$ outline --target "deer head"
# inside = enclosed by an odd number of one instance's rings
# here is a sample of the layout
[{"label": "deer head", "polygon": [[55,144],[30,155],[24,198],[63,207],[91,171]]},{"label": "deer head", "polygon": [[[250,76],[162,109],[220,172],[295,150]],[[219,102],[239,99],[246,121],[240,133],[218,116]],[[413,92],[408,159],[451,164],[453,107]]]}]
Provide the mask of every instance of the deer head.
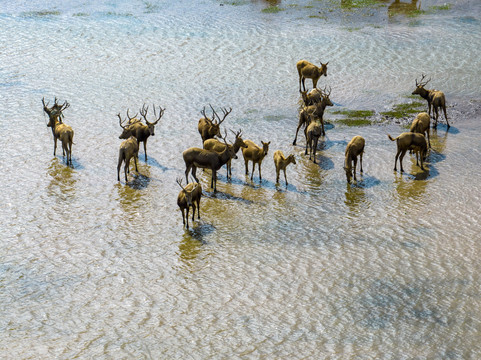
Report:
[{"label": "deer head", "polygon": [[61,105],[58,102],[58,100],[55,96],[54,104],[51,108],[48,107],[49,103],[45,104],[45,102],[44,98],[42,98],[42,102],[44,111],[46,112],[49,117],[49,123],[46,125],[49,127],[54,127],[57,121],[62,122],[63,113],[61,113],[71,105],[66,101]]},{"label": "deer head", "polygon": [[412,93],[412,95],[414,95],[418,94],[422,96],[427,90],[425,88],[426,84],[432,79],[428,79],[428,80],[423,82],[424,78],[425,80],[425,76],[423,73],[420,81],[418,83],[417,77],[415,81],[416,83],[416,88]]},{"label": "deer head", "polygon": [[321,95],[321,103],[322,103],[324,107],[329,106],[333,106],[333,104],[329,97],[331,92],[331,87],[329,87],[329,91],[327,93],[327,86],[322,90],[318,89]]},{"label": "deer head", "polygon": [[142,109],[140,109],[140,113],[144,119],[148,128],[150,135],[153,136],[155,135],[154,129],[155,125],[159,122],[164,113],[165,109],[166,108],[162,109],[160,105],[159,108],[159,114],[157,114],[156,110],[155,105],[153,105],[155,121],[151,122],[148,121],[147,118],[148,107],[144,103]]},{"label": "deer head", "polygon": [[243,140],[241,136],[242,134],[242,130],[240,130],[237,132],[235,132],[231,130],[231,131],[235,136],[235,140],[233,145],[234,149],[238,149],[237,150],[241,147],[243,148],[247,148],[247,146]]},{"label": "deer head", "polygon": [[182,184],[182,178],[178,177],[176,180],[176,181],[181,188],[183,193],[185,197],[186,202],[188,207],[192,207],[192,196],[195,190],[196,190],[198,186],[197,182],[191,191],[187,190]]},{"label": "deer head", "polygon": [[329,62],[325,63],[322,63],[320,60],[321,67],[320,68],[321,75],[327,76],[327,66]]}]

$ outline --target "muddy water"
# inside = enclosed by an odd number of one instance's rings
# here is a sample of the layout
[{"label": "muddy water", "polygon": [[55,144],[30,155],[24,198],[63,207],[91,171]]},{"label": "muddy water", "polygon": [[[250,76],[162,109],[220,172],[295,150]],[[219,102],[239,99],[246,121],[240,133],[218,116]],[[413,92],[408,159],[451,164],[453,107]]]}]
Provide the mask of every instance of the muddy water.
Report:
[{"label": "muddy water", "polygon": [[[347,2],[277,3],[283,11],[269,14],[267,2],[237,2],[220,6],[218,2],[126,2],[37,2],[1,6],[0,18],[1,138],[0,168],[3,175],[0,256],[0,346],[3,358],[242,358],[475,359],[480,357],[480,290],[479,157],[481,9],[476,1],[459,1],[443,10],[444,2],[424,1],[418,12],[397,11],[387,1],[356,9]],[[393,172],[395,145],[386,138],[406,130],[394,122],[365,127],[329,126],[314,165],[304,155],[304,139],[291,146],[297,121],[298,81],[294,63],[301,58],[330,61],[328,77],[320,81],[331,86],[334,109],[369,109],[379,113],[407,101],[416,77],[428,73],[433,87],[445,90],[452,128],[441,124],[433,135],[425,173],[408,154],[404,160],[405,174]],[[242,160],[234,161],[232,180],[228,181],[222,168],[215,195],[209,188],[209,172],[200,175],[205,194],[201,204],[201,220],[185,231],[176,203],[179,188],[174,179],[183,175],[182,151],[189,146],[201,146],[197,125],[201,109],[209,103],[234,108],[224,124],[255,142],[271,141],[269,154],[262,165],[263,180],[245,178]],[[144,103],[166,106],[165,115],[148,144],[148,162],[140,150],[139,173],[126,184],[115,181],[119,130],[117,114],[138,109]],[[64,120],[74,128],[73,167],[66,167],[62,156],[54,157],[52,136],[41,107],[42,96],[51,101],[56,96],[71,103]],[[356,134],[366,138],[364,173],[356,185],[347,185],[342,167],[345,145]],[[296,153],[297,164],[287,168],[288,184],[276,184],[272,152]]]}]

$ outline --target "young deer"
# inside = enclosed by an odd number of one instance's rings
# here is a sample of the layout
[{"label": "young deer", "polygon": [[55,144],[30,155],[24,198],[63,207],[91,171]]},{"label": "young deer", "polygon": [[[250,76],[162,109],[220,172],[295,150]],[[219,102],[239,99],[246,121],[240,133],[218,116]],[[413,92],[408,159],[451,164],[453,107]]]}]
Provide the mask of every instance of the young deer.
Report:
[{"label": "young deer", "polygon": [[428,102],[428,113],[431,117],[431,106],[433,109],[433,117],[435,120],[433,127],[436,128],[438,123],[439,113],[438,109],[440,108],[443,110],[445,118],[447,124],[447,128],[451,127],[450,126],[447,118],[446,109],[446,105],[445,96],[442,91],[425,89],[426,84],[432,79],[423,82],[425,76],[423,73],[419,84],[416,78],[416,89],[411,93],[414,95],[418,94]]},{"label": "young deer", "polygon": [[237,159],[237,155],[235,154],[233,146],[228,145],[224,136],[223,140],[226,145],[225,150],[219,153],[215,151],[211,150],[202,149],[194,147],[188,149],[183,152],[183,157],[186,167],[185,173],[187,183],[189,173],[192,169],[192,174],[196,182],[199,182],[196,176],[196,168],[202,168],[211,169],[212,173],[211,183],[211,187],[216,192],[217,171],[232,158]]},{"label": "young deer", "polygon": [[123,130],[122,134],[118,137],[121,139],[127,139],[131,136],[134,136],[137,140],[139,144],[143,141],[145,157],[145,161],[147,161],[147,150],[146,152],[147,142],[148,138],[155,135],[155,126],[160,120],[164,113],[165,109],[166,108],[162,109],[159,105],[159,114],[157,114],[155,106],[153,104],[155,121],[149,122],[147,119],[148,106],[144,104],[140,112],[146,123],[146,125],[142,124],[142,122],[134,116],[133,118],[130,117],[127,110],[127,115],[129,119],[128,123],[124,126],[119,113],[118,115],[119,119],[119,123]]},{"label": "young deer", "polygon": [[360,159],[360,173],[363,173],[362,161],[365,144],[365,139],[360,136],[354,136],[348,144],[345,151],[345,158],[344,169],[346,173],[347,182],[350,183],[353,176],[355,181],[357,181],[356,175],[357,157],[358,155]]},{"label": "young deer", "polygon": [[[217,152],[221,152],[225,149],[226,145],[218,140],[216,139],[207,139],[203,145],[204,149],[209,150],[213,150]],[[232,146],[236,155],[240,148],[245,148],[248,146],[244,142],[241,136],[242,131],[240,130],[237,132],[233,132],[235,135],[235,140]],[[230,158],[226,163],[227,171],[227,178],[231,178],[232,176],[231,164],[232,162]],[[232,145],[227,145],[230,146]]]},{"label": "young deer", "polygon": [[428,143],[428,147],[431,147],[430,142],[430,136],[429,132],[430,124],[430,116],[425,112],[421,112],[423,113],[419,113],[413,121],[410,128],[410,132],[413,132],[423,134],[427,134]]},{"label": "young deer", "polygon": [[123,141],[120,146],[119,153],[117,169],[118,181],[120,181],[120,169],[123,161],[125,163],[124,168],[125,180],[128,183],[127,175],[130,171],[129,167],[131,158],[134,158],[135,170],[138,174],[137,162],[139,147],[137,139],[133,135],[128,139]]},{"label": "young deer", "polygon": [[216,137],[214,136],[221,137],[220,126],[221,124],[230,113],[233,109],[231,107],[228,111],[226,108],[222,108],[223,116],[222,121],[215,111],[213,107],[209,104],[212,110],[213,114],[211,119],[206,116],[205,110],[205,106],[201,112],[203,116],[198,123],[198,130],[202,138],[203,144],[206,140]]},{"label": "young deer", "polygon": [[313,88],[316,88],[318,80],[322,75],[327,76],[327,68],[328,62],[324,64],[321,61],[321,67],[317,67],[317,66],[311,63],[306,60],[301,60],[296,63],[299,77],[299,91],[301,91],[301,82],[304,89],[306,91],[305,84],[305,79],[308,78],[312,79],[313,84]]},{"label": "young deer", "polygon": [[407,150],[412,150],[416,152],[416,165],[419,165],[418,160],[418,151],[420,156],[421,162],[421,169],[424,170],[423,161],[427,151],[427,143],[425,138],[423,134],[408,132],[400,134],[397,138],[392,138],[388,133],[388,138],[392,141],[397,141],[397,152],[395,158],[395,162],[394,171],[397,171],[396,164],[399,156],[399,160],[401,173],[403,172],[402,160]]},{"label": "young deer", "polygon": [[282,152],[283,151],[277,150],[276,150],[273,155],[274,162],[276,169],[276,183],[279,183],[280,170],[283,170],[285,179],[286,185],[288,185],[288,183],[286,175],[286,167],[290,164],[296,164],[295,155],[291,154],[286,158]]},{"label": "young deer", "polygon": [[[177,203],[182,213],[183,223],[185,227],[185,224],[188,230],[189,226],[189,210],[191,206],[193,210],[192,217],[192,223],[195,218],[196,207],[197,209],[198,219],[200,219],[200,202],[202,195],[202,187],[200,183],[189,183],[184,187],[182,184],[182,179],[178,177],[176,181],[182,190],[178,193]],[[187,213],[184,216],[184,210]]]},{"label": "young deer", "polygon": [[261,164],[264,158],[268,152],[270,141],[266,143],[261,140],[262,148],[257,145],[253,142],[249,140],[244,141],[248,148],[243,148],[242,151],[245,164],[245,174],[248,175],[248,162],[251,161],[253,162],[253,165],[251,177],[252,182],[253,178],[255,168],[255,165],[258,164],[259,172],[259,179],[262,180],[261,173]]},{"label": "young deer", "polygon": [[55,98],[55,104],[49,108],[45,103],[44,98],[42,98],[43,109],[49,117],[49,122],[46,126],[51,127],[54,140],[54,156],[56,155],[57,141],[58,138],[62,142],[62,146],[63,156],[67,157],[66,161],[67,165],[72,163],[72,159],[71,157],[74,132],[72,128],[62,122],[63,112],[66,109],[71,105],[66,101],[62,105],[58,105],[57,98]]}]

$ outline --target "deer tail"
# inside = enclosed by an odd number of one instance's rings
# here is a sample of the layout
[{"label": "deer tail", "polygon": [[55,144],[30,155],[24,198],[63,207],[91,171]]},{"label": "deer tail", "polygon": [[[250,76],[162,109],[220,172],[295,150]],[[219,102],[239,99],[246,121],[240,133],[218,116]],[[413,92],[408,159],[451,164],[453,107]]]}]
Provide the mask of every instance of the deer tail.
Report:
[{"label": "deer tail", "polygon": [[396,138],[392,138],[390,134],[388,134],[388,138],[392,141],[396,141],[397,140],[397,136]]}]

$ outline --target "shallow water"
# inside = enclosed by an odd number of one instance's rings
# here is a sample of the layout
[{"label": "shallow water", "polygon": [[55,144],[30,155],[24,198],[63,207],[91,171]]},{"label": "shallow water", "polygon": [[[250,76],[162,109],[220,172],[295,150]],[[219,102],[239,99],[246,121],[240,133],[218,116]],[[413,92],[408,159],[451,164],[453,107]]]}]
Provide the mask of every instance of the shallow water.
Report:
[{"label": "shallow water", "polygon": [[[389,13],[390,2],[354,10],[333,2],[277,2],[285,11],[266,13],[269,2],[254,1],[220,6],[218,2],[137,2],[125,1],[84,3],[35,1],[21,6],[4,4],[0,8],[0,92],[2,100],[0,168],[3,174],[2,239],[0,246],[0,346],[3,358],[235,358],[478,359],[481,355],[479,235],[479,158],[481,7],[476,1],[458,1],[447,10],[435,10],[445,2],[423,1],[420,14]],[[319,82],[332,88],[333,109],[372,109],[378,113],[410,100],[415,80],[424,72],[432,78],[431,85],[446,92],[451,129],[441,123],[431,137],[432,146],[424,173],[407,154],[403,174],[392,172],[396,145],[386,138],[407,130],[395,123],[364,127],[330,126],[319,147],[316,165],[304,156],[304,136],[292,147],[298,112],[298,80],[295,64],[300,58],[329,61],[328,77]],[[263,180],[246,178],[241,158],[233,162],[233,180],[227,181],[224,168],[219,171],[218,193],[211,192],[209,171],[200,175],[204,193],[200,218],[189,231],[184,229],[176,201],[179,188],[174,180],[185,172],[181,152],[189,146],[202,146],[196,125],[202,108],[209,105],[234,108],[224,123],[229,130],[242,129],[244,139],[271,141],[269,153],[262,165]],[[148,162],[141,147],[138,173],[128,183],[115,181],[120,129],[116,113],[134,112],[144,103],[165,106],[165,114],[148,144]],[[42,113],[41,98],[53,102],[55,96],[72,104],[65,112],[65,122],[74,127],[73,167],[67,167],[62,156],[53,157],[51,132]],[[343,169],[344,147],[355,134],[365,137],[364,173],[356,185],[347,185]],[[276,149],[296,154],[297,164],[287,168],[288,186],[276,183],[272,155]],[[331,14],[327,19],[308,16]]]}]

